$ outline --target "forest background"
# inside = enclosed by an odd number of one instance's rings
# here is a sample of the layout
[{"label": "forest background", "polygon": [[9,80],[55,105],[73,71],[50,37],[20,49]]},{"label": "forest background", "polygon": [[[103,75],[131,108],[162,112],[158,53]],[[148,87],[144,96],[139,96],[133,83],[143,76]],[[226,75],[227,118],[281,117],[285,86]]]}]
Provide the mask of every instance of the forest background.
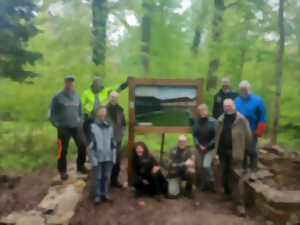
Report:
[{"label": "forest background", "polygon": [[[225,77],[231,78],[232,88],[237,90],[240,81],[246,79],[252,84],[252,92],[264,98],[267,111],[267,130],[264,138],[260,140],[261,144],[269,143],[273,134],[274,120],[279,122],[276,143],[290,151],[299,151],[300,115],[300,74],[300,1],[294,0],[117,0],[1,0],[0,5],[0,164],[0,170],[15,170],[52,168],[56,165],[57,137],[55,128],[48,121],[48,110],[52,96],[63,87],[63,77],[67,74],[73,74],[76,78],[75,89],[80,94],[89,87],[95,74],[103,75],[105,87],[114,86],[126,80],[128,76],[159,78],[177,78],[192,79],[203,78],[205,82],[204,97],[211,110],[213,95],[220,89],[220,78]],[[146,140],[151,150],[158,153],[161,140],[159,134],[138,135],[137,140]],[[128,89],[120,93],[120,102],[127,116],[128,102]],[[165,149],[172,147],[176,142],[176,135],[166,134]],[[75,154],[75,146],[73,142],[70,151]],[[124,149],[127,145],[127,135],[123,143]],[[276,118],[276,112],[281,116]],[[189,134],[190,145],[192,140]]]}]

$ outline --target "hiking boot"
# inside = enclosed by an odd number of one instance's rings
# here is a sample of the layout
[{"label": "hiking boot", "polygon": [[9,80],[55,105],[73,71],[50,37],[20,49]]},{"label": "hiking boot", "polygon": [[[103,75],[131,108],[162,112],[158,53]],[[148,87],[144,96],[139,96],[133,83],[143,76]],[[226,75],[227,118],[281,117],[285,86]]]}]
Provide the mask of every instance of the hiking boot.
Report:
[{"label": "hiking boot", "polygon": [[67,180],[69,176],[68,175],[67,173],[63,172],[61,173],[60,174],[61,180],[63,181]]},{"label": "hiking boot", "polygon": [[121,189],[124,187],[118,182],[112,182],[111,185],[112,187]]},{"label": "hiking boot", "polygon": [[189,192],[186,192],[182,195],[185,195],[183,196],[191,200],[194,199],[193,193],[191,191],[187,191]]},{"label": "hiking boot", "polygon": [[210,181],[212,182],[209,182],[208,187],[209,191],[213,193],[216,193],[215,185],[214,182]]},{"label": "hiking boot", "polygon": [[154,196],[155,200],[157,200],[159,202],[163,199],[162,195],[156,195]]},{"label": "hiking boot", "polygon": [[78,168],[77,171],[78,172],[82,174],[88,174],[89,171],[88,170],[85,166]]},{"label": "hiking boot", "polygon": [[256,172],[251,172],[250,174],[249,181],[254,182],[258,179],[257,178]]},{"label": "hiking boot", "polygon": [[240,217],[245,217],[246,215],[245,207],[242,205],[238,205],[237,207],[237,211]]},{"label": "hiking boot", "polygon": [[103,202],[111,203],[114,201],[111,199],[107,196],[102,196],[101,199]]},{"label": "hiking boot", "polygon": [[171,199],[174,200],[179,198],[179,195],[169,195],[171,194],[167,195],[167,199]]},{"label": "hiking boot", "polygon": [[99,205],[101,202],[101,200],[99,196],[96,196],[94,200],[94,204],[97,205]]},{"label": "hiking boot", "polygon": [[201,185],[200,190],[201,192],[205,192],[209,191],[209,188],[207,184],[203,185]]}]

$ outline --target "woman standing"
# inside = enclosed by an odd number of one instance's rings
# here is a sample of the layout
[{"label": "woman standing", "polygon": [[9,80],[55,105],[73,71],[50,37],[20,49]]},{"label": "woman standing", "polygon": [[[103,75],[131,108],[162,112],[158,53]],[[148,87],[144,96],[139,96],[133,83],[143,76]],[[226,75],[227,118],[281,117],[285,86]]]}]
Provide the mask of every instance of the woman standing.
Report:
[{"label": "woman standing", "polygon": [[197,114],[196,118],[192,120],[193,137],[197,155],[197,165],[200,177],[199,176],[200,182],[200,191],[210,191],[215,192],[214,178],[213,171],[211,165],[212,165],[212,161],[215,155],[215,149],[214,151],[215,143],[215,138],[216,120],[212,117],[208,116],[208,108],[206,104],[202,104],[197,107]]},{"label": "woman standing", "polygon": [[149,152],[147,147],[144,142],[137,142],[134,147],[133,152],[133,167],[135,175],[134,186],[138,195],[144,194],[153,195],[157,195],[159,199],[161,195],[167,193],[167,182],[165,178],[161,172],[157,162],[153,156]]}]

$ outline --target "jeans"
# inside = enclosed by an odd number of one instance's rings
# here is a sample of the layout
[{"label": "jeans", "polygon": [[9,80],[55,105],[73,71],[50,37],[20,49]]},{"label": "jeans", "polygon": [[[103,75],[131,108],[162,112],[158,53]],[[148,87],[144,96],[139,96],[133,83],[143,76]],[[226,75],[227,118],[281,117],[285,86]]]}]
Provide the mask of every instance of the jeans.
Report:
[{"label": "jeans", "polygon": [[111,172],[113,166],[113,162],[109,161],[105,162],[101,162],[97,164],[99,165],[93,169],[97,170],[95,172],[95,181],[96,179],[95,186],[95,196],[107,196],[109,187]]},{"label": "jeans", "polygon": [[250,167],[253,173],[257,171],[258,159],[258,152],[256,148],[257,146],[257,138],[255,134],[253,132],[252,137],[252,139],[248,146],[247,147],[245,154],[243,165],[243,168],[246,169],[248,168],[248,159],[250,159]]},{"label": "jeans", "polygon": [[209,183],[214,183],[214,176],[212,168],[212,162],[215,155],[215,150],[205,151],[198,150],[196,155],[197,157],[197,165],[200,177],[200,182],[201,188]]}]

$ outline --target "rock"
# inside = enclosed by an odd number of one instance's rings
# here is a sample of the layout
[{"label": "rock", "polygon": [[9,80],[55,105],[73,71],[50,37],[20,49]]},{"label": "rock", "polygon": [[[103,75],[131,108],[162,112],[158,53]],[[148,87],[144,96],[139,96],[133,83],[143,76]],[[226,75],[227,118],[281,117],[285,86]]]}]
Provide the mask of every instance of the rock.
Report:
[{"label": "rock", "polygon": [[12,213],[9,215],[0,219],[0,224],[9,225],[15,225],[19,218],[23,217],[25,213],[26,212],[15,212],[13,213]]},{"label": "rock", "polygon": [[36,211],[28,211],[24,216],[19,218],[16,223],[16,225],[46,225],[45,223],[45,219],[43,217],[40,212]]},{"label": "rock", "polygon": [[82,180],[78,180],[75,184],[76,187],[80,189],[84,189],[86,185],[86,184],[87,183]]},{"label": "rock", "polygon": [[273,176],[275,175],[268,170],[259,170],[257,173],[257,178],[259,179],[263,179],[271,177],[275,177]]},{"label": "rock", "polygon": [[266,220],[266,225],[274,225],[274,223],[273,222],[268,220],[267,222]]},{"label": "rock", "polygon": [[43,217],[40,212],[33,210],[25,213],[24,211],[13,213],[4,218],[3,217],[0,221],[0,224],[7,225],[45,225],[45,221]]}]

